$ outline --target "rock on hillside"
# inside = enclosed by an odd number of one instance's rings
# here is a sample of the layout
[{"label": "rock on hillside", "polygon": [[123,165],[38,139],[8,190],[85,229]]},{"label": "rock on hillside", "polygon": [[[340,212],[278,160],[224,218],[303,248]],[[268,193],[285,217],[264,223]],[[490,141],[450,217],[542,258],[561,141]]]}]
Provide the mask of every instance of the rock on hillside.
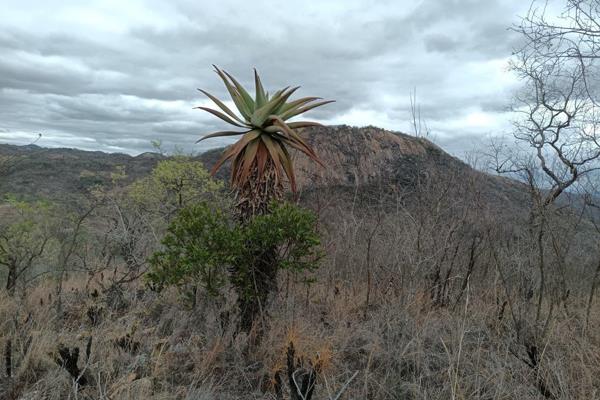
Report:
[{"label": "rock on hillside", "polygon": [[[301,134],[313,147],[326,167],[322,168],[303,155],[295,152],[294,161],[299,189],[306,189],[324,186],[345,186],[366,185],[382,181],[412,182],[426,164],[444,169],[470,169],[463,162],[449,155],[428,140],[415,137],[374,127],[357,128],[343,125],[312,128],[303,130]],[[222,149],[216,149],[204,153],[199,156],[209,169],[219,159]],[[230,175],[229,167],[227,163],[218,173],[219,177],[224,179]]]},{"label": "rock on hillside", "polygon": [[[395,190],[412,189],[419,178],[434,174],[440,179],[475,179],[483,198],[493,206],[511,209],[526,201],[524,186],[520,183],[506,178],[488,174],[475,170],[460,160],[450,155],[429,140],[373,127],[357,128],[343,125],[312,128],[303,130],[301,134],[313,147],[326,167],[321,167],[299,152],[294,152],[294,160],[299,190],[310,192],[324,187],[342,189],[337,195],[347,192],[343,189],[368,186],[384,187]],[[208,168],[212,167],[221,155],[222,149],[202,153],[200,157]],[[227,164],[218,173],[219,178],[226,179],[230,172]]]},{"label": "rock on hillside", "polygon": [[428,140],[414,137],[373,127],[358,128],[346,126],[317,127],[303,132],[303,136],[315,149],[318,155],[324,162],[325,168],[319,167],[307,157],[296,154],[295,163],[298,174],[299,187],[340,185],[349,186],[375,184],[382,181],[388,182],[407,183],[413,182],[426,166],[434,166],[441,169],[469,169],[464,163],[446,153]]},{"label": "rock on hillside", "polygon": [[295,154],[295,163],[298,174],[299,187],[306,190],[335,186],[349,187],[362,186],[376,186],[411,189],[419,178],[434,174],[440,179],[466,180],[470,179],[476,182],[483,199],[500,207],[520,206],[527,198],[524,185],[513,180],[475,170],[460,160],[447,153],[429,140],[374,127],[356,128],[342,125],[307,129],[302,134],[313,147],[325,164],[325,168],[320,167],[302,154]]}]

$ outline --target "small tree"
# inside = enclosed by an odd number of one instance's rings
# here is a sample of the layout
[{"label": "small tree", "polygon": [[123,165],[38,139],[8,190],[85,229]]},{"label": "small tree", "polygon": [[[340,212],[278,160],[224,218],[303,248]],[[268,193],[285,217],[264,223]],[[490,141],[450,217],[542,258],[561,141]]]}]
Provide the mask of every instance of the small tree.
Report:
[{"label": "small tree", "polygon": [[169,226],[167,234],[162,242],[165,250],[155,253],[150,260],[152,267],[146,277],[153,287],[160,290],[165,286],[175,285],[181,287],[191,284],[199,284],[206,289],[209,295],[217,296],[226,281],[225,272],[222,266],[234,264],[242,243],[239,231],[234,229],[232,224],[222,211],[213,209],[205,203],[201,203],[182,210]]},{"label": "small tree", "polygon": [[[185,286],[189,284],[198,284],[206,289],[207,293],[214,296],[219,295],[223,286],[229,282],[237,289],[240,305],[255,304],[257,308],[241,315],[241,327],[251,325],[253,321],[249,319],[261,311],[265,304],[269,291],[264,287],[274,284],[258,276],[256,265],[264,263],[263,257],[270,257],[269,261],[277,270],[284,269],[294,272],[311,271],[317,267],[320,256],[319,246],[320,242],[316,229],[316,216],[310,211],[301,209],[288,203],[280,204],[272,204],[269,214],[258,216],[244,224],[231,219],[222,211],[213,209],[204,202],[182,210],[169,227],[167,234],[163,241],[164,249],[151,258],[152,269],[147,275],[148,282],[157,289],[170,285]],[[227,274],[228,267],[232,270],[232,274]]]},{"label": "small tree", "polygon": [[[99,245],[81,248],[79,256],[89,272],[90,282],[97,278],[108,278],[109,286],[105,290],[119,290],[124,285],[135,280],[145,273],[148,267],[148,257],[155,251],[169,224],[181,209],[201,201],[223,202],[222,188],[223,184],[213,179],[201,163],[187,156],[177,155],[157,163],[149,175],[133,182],[130,186],[118,185],[127,178],[121,168],[112,173],[113,181],[112,189],[98,188],[94,191],[97,208],[94,212],[95,222],[89,233]],[[103,288],[105,283],[97,281]]]},{"label": "small tree", "polygon": [[72,269],[73,259],[79,249],[83,247],[86,240],[86,228],[85,224],[97,205],[93,202],[82,207],[71,210],[67,209],[58,210],[62,218],[55,220],[52,229],[52,235],[54,236],[56,244],[56,256],[57,282],[55,292],[55,299],[56,321],[57,326],[61,325],[63,313],[62,294],[65,277],[69,270]]},{"label": "small tree", "polygon": [[136,204],[149,213],[156,214],[169,221],[180,210],[189,205],[202,201],[215,200],[223,187],[222,183],[211,178],[209,173],[200,161],[195,161],[189,157],[181,155],[177,155],[170,159],[160,161],[150,175],[133,183],[129,190],[129,194]]},{"label": "small tree", "polygon": [[5,287],[9,295],[13,296],[19,279],[23,279],[35,267],[37,262],[44,257],[45,253],[52,238],[51,229],[51,206],[44,202],[29,203],[9,198],[8,204],[1,209],[3,226],[0,227],[0,266],[4,267],[7,274]]}]

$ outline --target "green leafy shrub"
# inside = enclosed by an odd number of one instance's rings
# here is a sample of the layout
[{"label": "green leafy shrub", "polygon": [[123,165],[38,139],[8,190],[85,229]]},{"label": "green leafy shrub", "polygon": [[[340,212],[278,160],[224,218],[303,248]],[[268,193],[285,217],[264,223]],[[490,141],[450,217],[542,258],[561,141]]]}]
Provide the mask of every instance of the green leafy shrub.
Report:
[{"label": "green leafy shrub", "polygon": [[261,215],[255,217],[241,229],[247,245],[242,248],[244,257],[251,258],[253,254],[260,254],[261,250],[273,247],[278,248],[277,261],[280,269],[285,269],[298,272],[316,269],[315,260],[319,258],[318,247],[321,241],[315,229],[316,217],[312,212],[289,203],[272,206],[269,214]]},{"label": "green leafy shrub", "polygon": [[270,291],[256,285],[255,275],[257,266],[265,255],[274,256],[273,263],[278,270],[285,269],[294,272],[311,271],[317,268],[321,256],[320,241],[316,228],[316,216],[311,212],[288,203],[272,204],[269,214],[257,216],[245,224],[237,222],[221,210],[216,210],[206,203],[200,203],[183,209],[169,226],[168,231],[162,243],[164,248],[153,255],[150,261],[151,269],[146,277],[151,287],[159,290],[166,286],[176,285],[181,287],[190,284],[199,285],[206,289],[207,293],[214,296],[219,295],[223,287],[229,283],[241,290],[237,292],[246,297],[266,301],[265,295]]},{"label": "green leafy shrub", "polygon": [[189,157],[181,155],[177,155],[169,159],[160,161],[150,175],[134,182],[129,189],[129,195],[139,207],[148,211],[168,218],[186,206],[203,201],[211,201],[222,200],[220,194],[224,184],[211,178],[208,172],[200,161],[196,161]]}]

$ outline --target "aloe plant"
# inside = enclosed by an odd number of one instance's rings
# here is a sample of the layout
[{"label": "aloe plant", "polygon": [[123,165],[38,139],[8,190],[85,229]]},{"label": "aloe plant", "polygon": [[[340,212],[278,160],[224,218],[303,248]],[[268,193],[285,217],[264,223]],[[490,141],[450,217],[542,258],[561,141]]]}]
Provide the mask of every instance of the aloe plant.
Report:
[{"label": "aloe plant", "polygon": [[296,193],[296,178],[289,149],[295,149],[305,154],[312,160],[322,165],[313,148],[303,140],[296,130],[303,127],[320,126],[318,123],[305,121],[287,122],[292,118],[315,108],[333,102],[316,97],[304,97],[292,101],[290,98],[300,87],[286,87],[271,94],[265,91],[258,73],[254,69],[255,89],[255,97],[251,96],[245,88],[230,74],[214,66],[216,72],[222,80],[238,112],[236,113],[216,97],[204,90],[198,89],[215,103],[219,109],[204,107],[195,107],[210,113],[233,126],[240,129],[233,131],[219,131],[204,136],[198,141],[218,137],[241,136],[238,141],[224,151],[222,156],[212,169],[212,175],[228,160],[232,160],[231,183],[238,197],[238,209],[243,220],[253,215],[266,213],[269,202],[275,199],[282,199],[284,178],[288,180],[292,191]]},{"label": "aloe plant", "polygon": [[[294,149],[303,153],[318,164],[322,163],[311,146],[297,133],[296,129],[321,125],[314,122],[301,121],[297,122],[287,122],[292,118],[315,108],[332,102],[316,97],[305,97],[294,100],[289,99],[300,87],[286,87],[275,92],[271,95],[265,91],[258,73],[254,69],[255,89],[254,97],[230,74],[214,66],[216,72],[222,80],[237,110],[233,111],[218,98],[203,90],[198,89],[214,102],[218,108],[198,107],[239,129],[235,130],[214,132],[203,137],[199,141],[216,137],[241,136],[238,141],[225,150],[222,156],[212,169],[212,175],[228,160],[232,160],[231,183],[237,198],[237,211],[240,222],[246,225],[255,216],[267,214],[271,203],[282,199],[285,179],[289,182],[292,191],[296,192],[296,181],[290,149]],[[238,291],[238,302],[241,314],[241,328],[247,331],[251,329],[253,322],[264,307],[270,293],[276,289],[276,280],[277,272],[280,267],[276,247],[272,246],[257,252],[254,263],[246,268],[233,268],[232,278]]]}]

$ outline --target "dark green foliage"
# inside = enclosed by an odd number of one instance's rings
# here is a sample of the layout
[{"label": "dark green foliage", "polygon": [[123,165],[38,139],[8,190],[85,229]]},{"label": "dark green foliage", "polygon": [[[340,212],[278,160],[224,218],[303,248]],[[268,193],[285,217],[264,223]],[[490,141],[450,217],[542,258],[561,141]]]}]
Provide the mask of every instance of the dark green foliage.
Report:
[{"label": "dark green foliage", "polygon": [[241,245],[239,233],[231,224],[228,218],[219,210],[211,209],[205,202],[183,209],[170,225],[167,234],[162,242],[165,249],[154,254],[150,260],[152,267],[146,278],[153,287],[159,289],[164,286],[175,285],[180,286],[190,282],[199,283],[205,287],[209,294],[216,295],[226,281],[223,267],[234,262],[236,257],[235,248]]},{"label": "dark green foliage", "polygon": [[[183,286],[187,284],[199,284],[211,295],[218,295],[223,286],[230,283],[239,289],[240,296],[255,297],[262,297],[261,290],[256,287],[253,277],[265,254],[274,254],[269,250],[276,249],[274,263],[277,269],[285,269],[297,272],[313,270],[318,266],[320,240],[316,230],[316,218],[313,213],[288,203],[272,205],[269,214],[257,216],[247,223],[242,225],[221,211],[213,208],[204,202],[182,210],[170,226],[163,242],[164,249],[154,254],[151,260],[152,269],[147,275],[147,279],[151,286],[157,289],[171,285]],[[227,274],[228,269],[236,273]]]},{"label": "dark green foliage", "polygon": [[321,242],[315,229],[316,217],[312,212],[289,203],[283,203],[271,207],[269,214],[254,217],[250,222],[240,229],[246,244],[243,248],[243,257],[249,257],[253,254],[259,254],[262,250],[273,247],[279,248],[278,257],[278,264],[281,269],[287,269],[295,271],[311,270],[317,267],[315,261],[319,254],[317,247]]}]

